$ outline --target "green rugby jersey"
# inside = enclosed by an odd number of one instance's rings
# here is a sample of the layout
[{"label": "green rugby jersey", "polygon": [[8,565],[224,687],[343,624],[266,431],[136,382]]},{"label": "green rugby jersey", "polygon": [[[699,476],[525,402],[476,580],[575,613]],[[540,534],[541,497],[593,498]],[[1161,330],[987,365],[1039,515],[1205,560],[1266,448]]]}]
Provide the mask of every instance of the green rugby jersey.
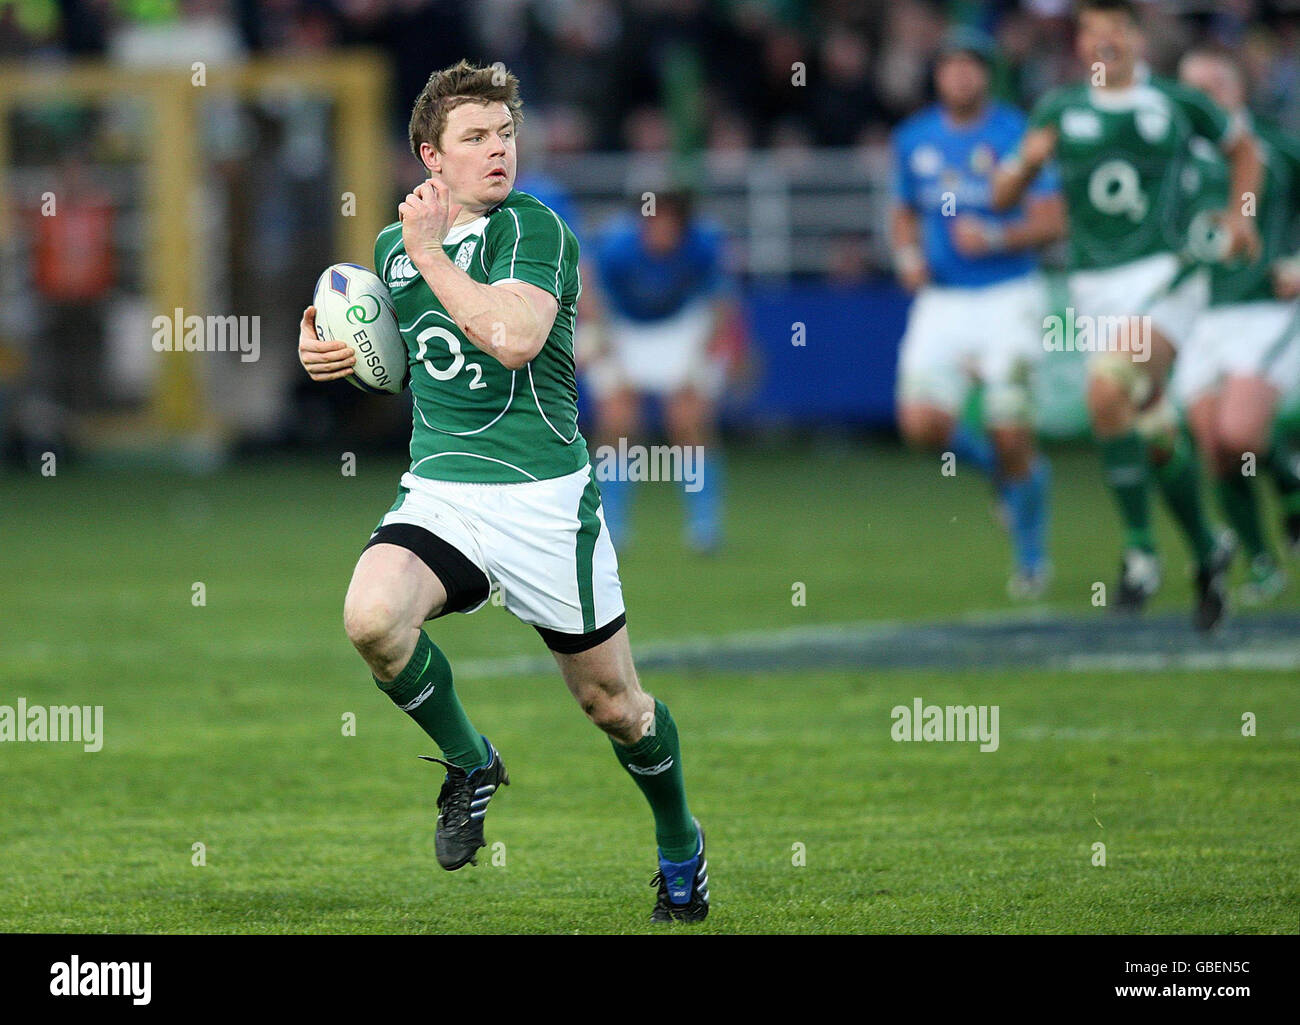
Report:
[{"label": "green rugby jersey", "polygon": [[1273,262],[1295,251],[1297,216],[1300,211],[1300,141],[1266,125],[1255,125],[1264,165],[1263,185],[1255,203],[1255,217],[1261,243],[1261,258],[1252,262],[1238,257],[1226,262],[1221,259],[1227,241],[1213,216],[1229,204],[1230,172],[1220,152],[1201,139],[1194,140],[1191,163],[1184,169],[1183,180],[1186,208],[1187,238],[1186,255],[1210,266],[1211,305],[1275,300],[1271,269]]},{"label": "green rugby jersey", "polygon": [[1072,270],[1103,269],[1180,248],[1180,172],[1187,160],[1190,140],[1198,135],[1220,146],[1235,129],[1229,117],[1201,92],[1142,72],[1133,86],[1123,90],[1101,90],[1084,83],[1061,87],[1045,95],[1029,117],[1029,130],[1052,127],[1057,135],[1056,153],[1069,220],[1069,263]]},{"label": "green rugby jersey", "polygon": [[576,237],[558,215],[530,195],[513,189],[506,199],[479,218],[450,230],[442,245],[449,258],[475,281],[487,284],[520,280],[544,289],[557,297],[558,309],[552,330],[536,357],[525,367],[513,372],[474,345],[458,327],[405,253],[400,222],[389,225],[377,237],[374,258],[376,272],[389,288],[408,353],[409,382],[413,399],[413,427],[410,448],[412,473],[429,479],[490,483],[524,482],[565,476],[589,464],[586,443],[578,431],[573,336],[576,305],[581,288]]}]

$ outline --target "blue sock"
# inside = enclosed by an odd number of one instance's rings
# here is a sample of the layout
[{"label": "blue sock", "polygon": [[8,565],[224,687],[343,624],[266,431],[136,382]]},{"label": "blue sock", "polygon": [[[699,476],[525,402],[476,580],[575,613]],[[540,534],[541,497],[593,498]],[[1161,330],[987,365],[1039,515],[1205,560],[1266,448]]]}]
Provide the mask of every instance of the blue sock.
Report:
[{"label": "blue sock", "polygon": [[1048,520],[1048,496],[1051,478],[1050,466],[1044,457],[1038,456],[1027,479],[1017,481],[1007,480],[1002,481],[1002,494],[1010,515],[1010,532],[1017,568],[1032,572],[1041,570],[1046,557],[1046,536]]},{"label": "blue sock", "polygon": [[[721,541],[721,482],[723,463],[719,449],[715,444],[704,450],[706,454],[695,466],[696,480],[683,485],[687,516],[688,538],[692,547],[705,550],[715,548]],[[685,490],[698,486],[698,490]]]},{"label": "blue sock", "polygon": [[949,440],[949,448],[959,461],[970,463],[986,476],[993,479],[996,475],[996,457],[992,446],[987,437],[981,433],[972,432],[965,424],[958,421]]}]

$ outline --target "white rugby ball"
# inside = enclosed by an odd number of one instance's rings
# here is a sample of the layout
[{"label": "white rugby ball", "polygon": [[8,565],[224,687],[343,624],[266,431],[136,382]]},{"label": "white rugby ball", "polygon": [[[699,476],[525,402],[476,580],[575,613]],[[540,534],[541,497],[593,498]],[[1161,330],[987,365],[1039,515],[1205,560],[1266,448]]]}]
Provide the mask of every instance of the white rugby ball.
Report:
[{"label": "white rugby ball", "polygon": [[313,296],[317,336],[322,340],[339,340],[351,347],[356,356],[354,373],[343,378],[362,390],[371,393],[400,393],[406,382],[408,367],[407,349],[400,330],[389,291],[380,278],[366,268],[350,263],[339,263],[328,267],[317,280]]}]

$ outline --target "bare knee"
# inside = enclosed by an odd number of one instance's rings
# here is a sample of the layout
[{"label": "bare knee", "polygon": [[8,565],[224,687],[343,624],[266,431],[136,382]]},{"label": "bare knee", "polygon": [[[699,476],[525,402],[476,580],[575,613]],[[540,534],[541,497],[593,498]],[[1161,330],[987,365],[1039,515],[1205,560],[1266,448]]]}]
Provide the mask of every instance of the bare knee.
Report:
[{"label": "bare knee", "polygon": [[649,710],[649,716],[653,716],[653,700],[636,686],[629,687],[624,680],[615,677],[590,680],[579,697],[581,707],[592,723],[615,740],[628,745],[635,743],[645,734],[648,725],[647,706]]},{"label": "bare knee", "polygon": [[386,668],[386,663],[395,658],[402,647],[406,624],[391,603],[378,596],[349,594],[344,610],[344,626],[349,639],[363,659],[374,669]]},{"label": "bare knee", "polygon": [[900,410],[899,421],[900,432],[907,443],[915,447],[931,450],[944,448],[951,438],[955,423],[954,418],[941,410],[926,406],[905,406]]}]

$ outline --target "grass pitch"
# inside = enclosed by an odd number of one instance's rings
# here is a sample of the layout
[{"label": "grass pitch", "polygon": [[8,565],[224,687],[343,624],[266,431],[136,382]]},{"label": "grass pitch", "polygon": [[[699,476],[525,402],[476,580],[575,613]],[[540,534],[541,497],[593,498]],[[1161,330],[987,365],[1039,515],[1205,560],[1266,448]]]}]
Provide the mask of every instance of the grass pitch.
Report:
[{"label": "grass pitch", "polygon": [[[395,493],[401,461],[362,458],[355,478],[330,461],[248,464],[206,478],[79,471],[3,477],[7,545],[0,557],[0,705],[103,705],[105,744],[96,754],[69,743],[0,743],[0,930],[62,932],[648,932],[654,845],[648,808],[554,674],[467,673],[457,686],[473,720],[502,751],[514,782],[493,801],[479,865],[446,874],[433,861],[433,802],[442,773],[414,757],[433,748],[375,687],[341,631],[341,600],[358,550]],[[925,670],[843,667],[795,672],[646,672],[644,685],[669,703],[680,726],[692,807],[708,828],[713,914],[699,932],[1296,932],[1300,900],[1294,824],[1300,811],[1300,672],[1277,668],[1203,671]],[[1004,607],[1005,545],[978,480],[941,477],[937,460],[848,445],[807,452],[767,449],[732,452],[728,468],[728,543],[718,558],[697,560],[682,546],[680,504],[670,485],[643,485],[635,511],[635,544],[620,556],[633,645],[884,619],[930,621]],[[1093,582],[1113,583],[1119,533],[1091,451],[1056,453],[1053,616],[1091,618]],[[969,743],[895,743],[890,709],[919,697],[927,704],[998,705],[1001,737],[995,753]],[[454,666],[545,652],[535,634],[497,607],[431,624]],[[1168,579],[1155,609],[1183,613],[1191,603],[1181,544],[1168,529],[1161,537]],[[1242,714],[1255,715],[1256,736],[1242,736]],[[1277,608],[1300,618],[1294,593]]]}]

